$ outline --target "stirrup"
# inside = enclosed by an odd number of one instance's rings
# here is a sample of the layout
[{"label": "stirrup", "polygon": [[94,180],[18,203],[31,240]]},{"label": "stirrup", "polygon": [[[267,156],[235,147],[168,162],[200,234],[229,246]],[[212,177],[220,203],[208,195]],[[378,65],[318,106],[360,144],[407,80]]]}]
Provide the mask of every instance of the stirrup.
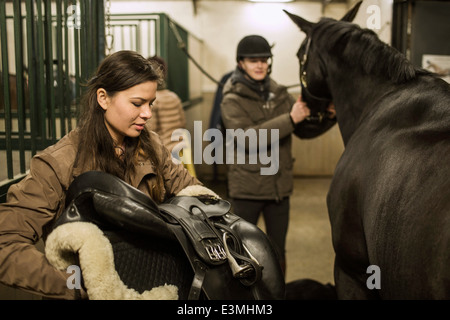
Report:
[{"label": "stirrup", "polygon": [[[246,253],[249,255],[250,259],[240,255],[230,249],[227,243],[227,238],[230,234],[227,232],[223,232],[223,242],[224,248],[226,253],[232,273],[235,278],[247,278],[257,273],[257,269],[260,268],[259,262],[256,259],[249,251],[243,243],[242,245]],[[241,260],[245,262],[240,265],[233,256],[234,255]]]}]

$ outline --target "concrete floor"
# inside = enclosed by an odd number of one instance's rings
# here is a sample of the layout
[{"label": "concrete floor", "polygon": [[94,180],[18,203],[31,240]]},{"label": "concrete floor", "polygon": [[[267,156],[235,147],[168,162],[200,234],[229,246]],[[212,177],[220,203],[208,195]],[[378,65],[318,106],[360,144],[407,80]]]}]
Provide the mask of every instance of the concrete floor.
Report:
[{"label": "concrete floor", "polygon": [[290,224],[287,237],[287,275],[286,279],[288,282],[301,278],[308,278],[316,280],[322,283],[329,283],[334,284],[333,272],[334,256],[334,252],[331,240],[331,231],[326,204],[326,197],[331,179],[318,178],[314,179],[295,179],[294,193],[291,199],[291,209]]},{"label": "concrete floor", "polygon": [[[326,195],[331,180],[328,178],[296,178],[294,182],[294,193],[291,199],[291,206],[290,223],[287,236],[287,259],[286,282],[307,278],[315,280],[324,284],[330,283],[334,285],[333,272],[334,253],[331,242],[331,231],[326,206]],[[40,299],[39,297],[14,289],[0,285],[0,299]],[[226,198],[226,188],[225,181],[218,181],[214,182],[202,181],[208,186],[224,198]],[[264,231],[264,222],[260,221],[257,225]]]}]

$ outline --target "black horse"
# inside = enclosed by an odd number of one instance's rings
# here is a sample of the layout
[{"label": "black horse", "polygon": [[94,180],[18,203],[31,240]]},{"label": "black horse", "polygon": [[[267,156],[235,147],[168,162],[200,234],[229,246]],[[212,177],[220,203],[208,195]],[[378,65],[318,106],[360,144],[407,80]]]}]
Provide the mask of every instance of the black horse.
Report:
[{"label": "black horse", "polygon": [[312,23],[298,16],[287,13],[307,36],[298,52],[303,97],[313,113],[323,114],[331,101],[335,105],[337,121],[345,146],[343,154],[337,165],[327,197],[327,202],[332,231],[332,239],[335,252],[335,283],[338,299],[450,299],[450,86],[436,75],[415,67],[398,51],[379,40],[375,33],[351,23],[359,8],[359,3],[339,21],[323,17],[318,23]]}]

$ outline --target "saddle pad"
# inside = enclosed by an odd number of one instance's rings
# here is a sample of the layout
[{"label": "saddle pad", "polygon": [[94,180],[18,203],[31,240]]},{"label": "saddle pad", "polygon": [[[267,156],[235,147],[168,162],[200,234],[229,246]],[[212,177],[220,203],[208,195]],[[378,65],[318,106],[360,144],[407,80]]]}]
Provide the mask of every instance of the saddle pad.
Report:
[{"label": "saddle pad", "polygon": [[165,284],[172,284],[178,287],[178,291],[179,299],[187,299],[194,275],[193,271],[187,258],[181,246],[177,242],[165,241],[147,236],[133,235],[125,232],[115,231],[104,231],[105,235],[109,240],[113,248],[114,260],[116,270],[124,284],[140,293]]}]

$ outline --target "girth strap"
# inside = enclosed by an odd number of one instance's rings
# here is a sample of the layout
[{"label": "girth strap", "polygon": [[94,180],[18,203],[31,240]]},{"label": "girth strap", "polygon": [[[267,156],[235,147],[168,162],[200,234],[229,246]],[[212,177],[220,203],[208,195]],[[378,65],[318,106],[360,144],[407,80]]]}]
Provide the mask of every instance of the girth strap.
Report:
[{"label": "girth strap", "polygon": [[180,225],[172,224],[168,224],[169,227],[178,240],[184,251],[189,261],[194,272],[194,276],[188,296],[188,300],[199,300],[200,296],[207,271],[208,270],[205,264],[201,261],[197,257],[196,253],[193,248],[188,242],[182,227]]},{"label": "girth strap", "polygon": [[188,298],[188,300],[198,300],[202,291],[202,289],[207,270],[206,266],[201,262],[197,260],[194,267],[193,266],[194,272],[194,276],[189,293]]}]

